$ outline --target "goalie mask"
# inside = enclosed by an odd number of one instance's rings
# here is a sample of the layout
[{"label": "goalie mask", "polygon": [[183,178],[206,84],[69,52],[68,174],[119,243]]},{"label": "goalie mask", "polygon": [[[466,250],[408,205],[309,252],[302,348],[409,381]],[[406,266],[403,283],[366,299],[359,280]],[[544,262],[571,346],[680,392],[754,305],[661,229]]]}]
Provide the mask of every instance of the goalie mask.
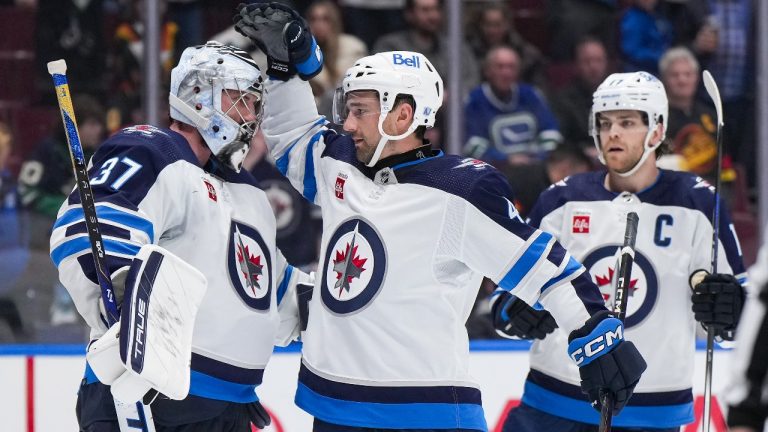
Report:
[{"label": "goalie mask", "polygon": [[263,89],[261,72],[251,57],[244,51],[212,41],[200,46],[185,48],[177,66],[172,70],[169,100],[171,118],[196,127],[209,148],[218,159],[239,173],[250,145],[251,138],[259,126],[263,111]]},{"label": "goalie mask", "polygon": [[[344,123],[348,115],[347,104],[347,97],[350,92],[365,90],[378,92],[380,107],[378,130],[381,138],[371,159],[367,164],[370,168],[375,165],[388,141],[402,139],[414,132],[419,126],[432,127],[435,122],[435,116],[443,101],[443,81],[433,66],[425,56],[419,53],[403,51],[377,53],[360,59],[347,71],[341,87],[336,90],[333,106],[333,114],[334,122],[340,125]],[[392,136],[383,131],[383,124],[387,115],[394,107],[394,103],[398,95],[411,95],[415,102],[413,122],[403,134]]]},{"label": "goalie mask", "polygon": [[[640,71],[631,73],[615,73],[608,76],[593,94],[593,104],[589,119],[589,130],[598,151],[598,157],[602,164],[606,163],[601,146],[598,127],[597,115],[602,112],[620,110],[632,110],[644,112],[647,116],[648,122],[648,130],[643,145],[643,154],[635,166],[625,173],[617,173],[623,177],[628,177],[634,174],[651,154],[661,145],[666,135],[668,111],[668,101],[663,84],[652,74]],[[658,142],[649,146],[649,141],[658,124],[662,124],[662,136]]]}]

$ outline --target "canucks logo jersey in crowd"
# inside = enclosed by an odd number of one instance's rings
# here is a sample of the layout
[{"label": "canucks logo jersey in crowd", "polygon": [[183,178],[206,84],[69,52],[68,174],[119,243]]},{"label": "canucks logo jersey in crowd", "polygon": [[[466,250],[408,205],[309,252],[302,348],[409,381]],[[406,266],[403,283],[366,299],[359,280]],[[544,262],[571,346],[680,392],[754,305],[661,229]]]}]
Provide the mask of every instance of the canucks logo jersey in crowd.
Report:
[{"label": "canucks logo jersey in crowd", "polygon": [[376,428],[422,428],[487,430],[479,390],[468,373],[469,352],[465,323],[471,311],[483,276],[491,277],[501,287],[534,304],[539,298],[565,328],[576,329],[603,306],[596,289],[580,291],[595,294],[578,297],[576,287],[585,285],[584,269],[548,234],[524,224],[511,203],[511,192],[505,178],[487,163],[425,150],[415,151],[413,160],[375,171],[357,161],[353,139],[326,129],[324,118],[318,116],[308,83],[294,79],[284,82],[267,82],[270,98],[262,126],[277,166],[307,199],[321,206],[324,225],[319,262],[309,313],[308,328],[303,334],[303,356],[296,398],[297,405],[314,416],[330,423]]},{"label": "canucks logo jersey in crowd", "polygon": [[[91,160],[90,177],[96,203],[96,210],[107,254],[107,265],[112,273],[121,266],[127,266],[143,244],[154,243],[172,252],[202,272],[207,279],[208,289],[197,315],[193,332],[190,394],[214,399],[244,402],[256,400],[255,388],[260,382],[277,336],[288,338],[297,322],[289,320],[281,324],[277,304],[293,306],[290,301],[280,302],[301,274],[288,265],[275,246],[275,220],[265,194],[255,186],[255,180],[245,171],[238,174],[212,159],[203,170],[185,138],[173,131],[146,126],[136,126],[122,130],[103,143]],[[106,331],[106,324],[99,312],[100,290],[96,280],[94,266],[78,193],[74,191],[59,211],[51,238],[51,256],[59,271],[61,279],[91,329],[91,339],[97,338]]]},{"label": "canucks logo jersey in crowd", "polygon": [[[627,406],[613,421],[614,426],[628,427],[673,428],[693,421],[692,385],[695,342],[697,325],[691,311],[689,276],[698,269],[710,270],[713,231],[711,221],[714,195],[708,183],[692,174],[661,170],[659,176],[652,186],[637,194],[609,192],[604,186],[605,172],[575,175],[552,186],[542,194],[529,217],[530,224],[555,235],[586,268],[591,278],[599,287],[607,304],[612,307],[618,258],[628,211],[636,212],[639,216],[635,258],[630,281],[625,338],[633,342],[646,360],[648,367]],[[559,329],[542,341],[535,341],[531,351],[531,370],[525,386],[523,402],[548,413],[582,422],[598,424],[600,414],[591,407],[579,389],[579,371],[563,351],[569,334]],[[747,281],[739,245],[726,208],[721,207],[718,273],[734,274],[742,284]]]}]

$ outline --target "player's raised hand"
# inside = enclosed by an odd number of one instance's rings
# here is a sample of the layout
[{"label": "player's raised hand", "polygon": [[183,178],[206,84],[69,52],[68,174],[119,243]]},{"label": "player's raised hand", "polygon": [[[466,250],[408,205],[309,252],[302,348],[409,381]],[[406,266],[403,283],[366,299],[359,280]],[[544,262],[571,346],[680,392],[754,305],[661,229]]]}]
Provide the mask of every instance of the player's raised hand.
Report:
[{"label": "player's raised hand", "polygon": [[294,10],[287,6],[280,3],[272,2],[268,3],[240,4],[237,9],[238,13],[234,16],[235,29],[253,42],[267,55],[268,63],[268,76],[285,81],[298,73],[302,79],[307,80],[315,76],[322,70],[323,56],[305,20]]},{"label": "player's raised hand", "polygon": [[557,328],[557,324],[552,316],[548,311],[536,309],[530,306],[526,303],[515,296],[507,292],[503,292],[493,305],[492,309],[493,325],[499,335],[503,337],[517,339],[543,339]]},{"label": "player's raised hand", "polygon": [[579,367],[582,391],[587,395],[593,407],[600,412],[602,396],[605,392],[613,393],[615,402],[613,415],[617,415],[629,400],[647,364],[632,342],[623,340],[623,324],[606,310],[597,313],[588,320],[582,328],[573,331],[569,336],[568,354]]}]

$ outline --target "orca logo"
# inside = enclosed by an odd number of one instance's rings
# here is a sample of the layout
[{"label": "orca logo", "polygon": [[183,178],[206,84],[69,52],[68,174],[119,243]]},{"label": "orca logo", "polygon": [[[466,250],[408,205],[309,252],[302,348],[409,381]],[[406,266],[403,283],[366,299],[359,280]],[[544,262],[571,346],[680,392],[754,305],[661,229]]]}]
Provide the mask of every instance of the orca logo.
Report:
[{"label": "orca logo", "polygon": [[[624,326],[630,328],[640,323],[647,317],[654,307],[658,296],[658,279],[654,268],[650,261],[639,250],[635,250],[635,256],[629,284],[629,296],[627,304],[627,311]],[[618,258],[620,254],[621,245],[616,244],[601,247],[587,254],[582,261],[584,266],[590,274],[592,281],[597,284],[609,309],[613,308],[615,292],[615,285],[614,280],[618,271]]]},{"label": "orca logo", "polygon": [[227,258],[230,281],[241,299],[251,308],[264,311],[269,309],[271,300],[272,280],[271,256],[269,250],[259,232],[253,228],[240,222],[232,221],[229,234],[228,256]]},{"label": "orca logo", "polygon": [[333,313],[342,315],[357,312],[370,303],[378,293],[383,285],[386,274],[387,256],[385,247],[379,235],[370,223],[360,218],[352,218],[342,223],[333,233],[327,246],[321,277],[321,295],[323,303]]}]

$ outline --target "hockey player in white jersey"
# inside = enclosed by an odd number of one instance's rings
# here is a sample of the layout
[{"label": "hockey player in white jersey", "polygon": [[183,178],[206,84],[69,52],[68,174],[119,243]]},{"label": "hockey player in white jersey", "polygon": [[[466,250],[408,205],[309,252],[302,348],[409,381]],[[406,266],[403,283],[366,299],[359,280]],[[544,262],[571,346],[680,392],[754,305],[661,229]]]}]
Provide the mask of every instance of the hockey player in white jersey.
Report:
[{"label": "hockey player in white jersey", "polygon": [[[315,417],[313,431],[487,431],[480,391],[468,373],[469,356],[466,323],[483,276],[493,279],[500,287],[496,297],[501,303],[514,294],[530,303],[542,302],[574,337],[575,355],[590,386],[617,394],[620,410],[646,366],[632,344],[614,338],[606,349],[587,358],[580,354],[588,341],[620,329],[618,320],[610,318],[596,286],[588,280],[583,268],[548,234],[525,225],[516,212],[507,180],[487,163],[434,151],[423,137],[425,128],[432,126],[443,99],[443,81],[424,55],[413,52],[386,52],[362,58],[347,72],[337,96],[335,115],[347,134],[336,134],[317,112],[309,84],[304,79],[321,69],[321,54],[301,17],[283,5],[262,3],[241,7],[235,28],[261,46],[271,62],[266,85],[270,98],[262,128],[277,165],[305,197],[322,208],[324,228],[319,267],[304,334],[296,404]],[[620,364],[621,373],[604,379],[603,364]]]},{"label": "hockey player in white jersey", "polygon": [[[295,283],[308,276],[288,265],[276,247],[275,220],[269,202],[250,174],[240,169],[254,131],[259,127],[265,101],[261,72],[247,53],[212,41],[206,45],[186,48],[171,75],[170,106],[171,126],[167,130],[146,125],[126,128],[106,140],[92,158],[89,172],[106,253],[106,263],[113,276],[122,268],[138,269],[142,263],[134,257],[148,247],[177,256],[184,267],[207,282],[207,290],[199,306],[191,338],[191,359],[188,396],[181,401],[160,397],[151,404],[157,431],[250,431],[251,422],[261,429],[270,422],[267,412],[258,401],[256,391],[277,338],[286,343],[299,324],[293,292]],[[52,258],[80,313],[91,328],[91,340],[99,339],[108,329],[100,308],[100,296],[78,194],[72,193],[59,211],[50,242]],[[109,387],[99,382],[95,365],[88,368],[78,395],[77,415],[81,431],[115,431],[119,429]],[[145,267],[161,271],[170,260],[166,259],[160,264],[148,260]],[[184,286],[181,293],[176,303],[185,304]],[[148,356],[143,365],[145,370],[152,366]],[[165,330],[147,328],[146,334]],[[138,289],[147,289],[143,279]]]},{"label": "hockey player in white jersey", "polygon": [[[679,427],[693,421],[692,381],[697,323],[715,326],[717,336],[729,338],[740,316],[744,295],[743,285],[746,280],[740,248],[726,209],[721,209],[718,270],[723,274],[711,275],[691,289],[689,279],[698,270],[710,268],[713,233],[711,218],[714,202],[713,188],[702,179],[690,173],[668,171],[657,168],[655,154],[665,138],[668,102],[663,85],[652,74],[637,72],[610,75],[594,93],[590,126],[598,153],[607,170],[572,176],[552,186],[541,195],[529,217],[529,223],[554,235],[587,269],[589,276],[600,288],[607,304],[612,304],[615,286],[613,282],[626,214],[631,211],[640,215],[625,326],[627,339],[634,342],[649,364],[629,403],[613,421],[614,430],[677,431]],[[567,329],[555,329],[548,312],[533,310],[521,302],[509,306],[523,312],[504,317],[496,315],[497,327],[505,326],[506,334],[543,339],[535,341],[530,354],[531,369],[527,378],[521,405],[509,413],[503,431],[539,431],[544,423],[554,430],[568,432],[597,431],[599,416],[579,390],[579,373],[563,353],[567,340]]]}]

